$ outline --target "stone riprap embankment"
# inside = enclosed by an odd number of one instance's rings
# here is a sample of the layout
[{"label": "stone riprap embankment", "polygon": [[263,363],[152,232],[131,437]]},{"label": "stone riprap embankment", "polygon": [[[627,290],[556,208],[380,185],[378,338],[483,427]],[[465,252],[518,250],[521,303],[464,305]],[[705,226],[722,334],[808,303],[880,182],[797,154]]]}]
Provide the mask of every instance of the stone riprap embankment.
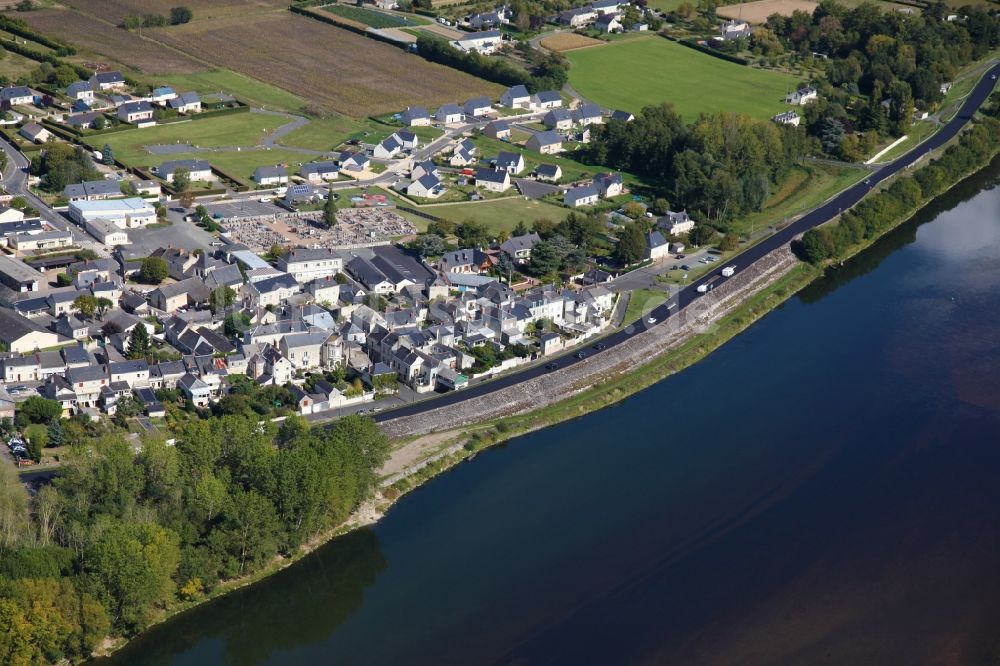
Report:
[{"label": "stone riprap embankment", "polygon": [[491,393],[416,415],[387,420],[381,424],[384,431],[392,438],[417,436],[433,432],[449,430],[501,417],[528,412],[557,402],[589,388],[597,382],[617,374],[628,372],[647,363],[655,357],[675,348],[695,335],[706,332],[730,311],[754,294],[772,284],[790,271],[799,262],[786,246],[767,255],[665,321],[649,330],[641,329],[628,341],[567,367]]}]

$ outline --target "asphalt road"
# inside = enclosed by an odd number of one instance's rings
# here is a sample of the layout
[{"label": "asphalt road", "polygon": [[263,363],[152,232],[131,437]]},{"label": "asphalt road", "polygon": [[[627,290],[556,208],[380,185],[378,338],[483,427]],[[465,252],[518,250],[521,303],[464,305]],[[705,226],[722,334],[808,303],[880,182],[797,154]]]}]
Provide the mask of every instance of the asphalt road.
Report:
[{"label": "asphalt road", "polygon": [[[614,348],[642,330],[662,325],[702,295],[697,292],[698,286],[710,280],[725,280],[718,277],[722,267],[735,265],[737,274],[765,255],[787,244],[806,231],[830,220],[859,202],[878,183],[909,167],[953,138],[971,119],[993,90],[997,82],[993,77],[1000,77],[1000,63],[990,68],[967,98],[959,113],[927,141],[871,175],[868,179],[844,191],[826,203],[804,215],[793,223],[687,286],[666,303],[648,313],[636,324],[601,339],[606,348],[600,351],[589,348],[584,349],[588,356],[600,353],[613,353]],[[495,380],[374,415],[374,419],[380,422],[421,413],[454,404],[510,387],[550,372],[540,364],[523,371],[500,377]],[[555,359],[561,369],[582,361],[574,356],[579,350]],[[655,320],[651,325],[646,319],[650,316]]]}]

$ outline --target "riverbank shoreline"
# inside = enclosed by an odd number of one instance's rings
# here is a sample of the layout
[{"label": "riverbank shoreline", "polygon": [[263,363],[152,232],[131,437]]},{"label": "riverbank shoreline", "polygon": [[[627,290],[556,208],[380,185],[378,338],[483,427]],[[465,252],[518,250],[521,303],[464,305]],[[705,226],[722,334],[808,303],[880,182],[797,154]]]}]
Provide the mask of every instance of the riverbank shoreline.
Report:
[{"label": "riverbank shoreline", "polygon": [[[444,438],[443,455],[388,482],[378,495],[359,507],[345,523],[310,540],[290,556],[277,558],[272,564],[250,576],[221,584],[210,594],[192,602],[176,602],[146,629],[161,624],[189,610],[256,582],[292,565],[337,537],[379,521],[401,497],[482,450],[520,436],[612,405],[696,363],[748,328],[824,274],[824,269],[796,260],[788,262],[792,250],[786,245],[760,259],[754,265],[769,259],[778,263],[762,275],[749,276],[745,284],[735,279],[712,294],[716,301],[705,306],[700,299],[677,314],[694,309],[688,321],[677,325],[704,326],[703,330],[690,334],[644,359],[641,364],[618,370],[614,376],[600,382],[585,378],[575,379],[575,389],[539,408],[466,423],[454,429],[429,433]],[[992,166],[1000,154],[998,147],[989,158],[951,183],[940,193],[923,201],[876,236],[852,248],[842,261],[861,253],[887,234],[913,219],[915,214],[972,176]],[[94,657],[109,656],[143,634],[128,638],[110,639]],[[635,340],[660,330],[660,335],[677,334],[677,329],[656,328],[636,333]],[[401,434],[397,436],[409,439],[405,446],[414,445],[428,434]],[[714,306],[714,311],[697,310]]]}]

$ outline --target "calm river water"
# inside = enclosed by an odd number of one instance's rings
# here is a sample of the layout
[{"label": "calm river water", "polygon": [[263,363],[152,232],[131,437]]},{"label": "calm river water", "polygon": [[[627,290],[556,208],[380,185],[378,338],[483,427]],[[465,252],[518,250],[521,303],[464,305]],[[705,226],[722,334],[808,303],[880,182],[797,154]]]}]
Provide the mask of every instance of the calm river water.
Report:
[{"label": "calm river water", "polygon": [[988,171],[964,183],[855,261],[814,285],[695,367],[610,408],[519,439],[483,454],[403,499],[378,526],[339,539],[285,572],[160,625],[103,664],[157,666],[587,664],[988,664],[1000,659],[1000,191],[1000,160]]}]

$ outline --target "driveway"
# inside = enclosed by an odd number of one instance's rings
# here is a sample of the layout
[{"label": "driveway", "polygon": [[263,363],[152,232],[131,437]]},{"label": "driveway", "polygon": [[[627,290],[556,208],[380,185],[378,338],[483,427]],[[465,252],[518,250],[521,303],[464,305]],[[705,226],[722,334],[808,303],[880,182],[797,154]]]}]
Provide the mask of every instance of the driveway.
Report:
[{"label": "driveway", "polygon": [[541,182],[531,179],[519,178],[515,178],[514,182],[523,196],[533,199],[540,199],[547,195],[559,192],[564,188],[554,185]]}]

